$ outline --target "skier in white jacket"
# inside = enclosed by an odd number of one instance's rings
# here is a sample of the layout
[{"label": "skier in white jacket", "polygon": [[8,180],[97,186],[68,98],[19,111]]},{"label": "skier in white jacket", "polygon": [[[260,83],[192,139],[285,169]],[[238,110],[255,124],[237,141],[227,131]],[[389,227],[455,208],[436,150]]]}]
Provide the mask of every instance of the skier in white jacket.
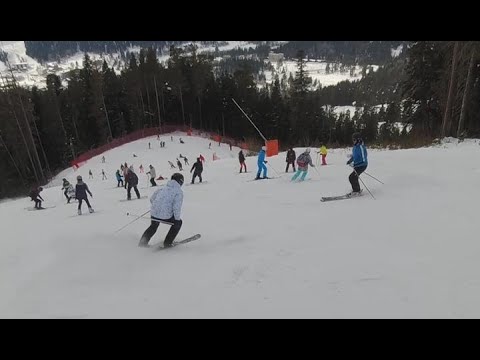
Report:
[{"label": "skier in white jacket", "polygon": [[139,243],[139,246],[148,246],[148,243],[151,238],[156,232],[160,223],[165,223],[171,225],[171,227],[164,241],[164,247],[172,246],[174,240],[180,230],[182,225],[181,214],[181,209],[183,202],[183,191],[180,187],[184,184],[184,179],[183,175],[179,173],[174,173],[166,185],[166,186],[155,191],[150,199],[151,205],[151,225],[143,234]]}]

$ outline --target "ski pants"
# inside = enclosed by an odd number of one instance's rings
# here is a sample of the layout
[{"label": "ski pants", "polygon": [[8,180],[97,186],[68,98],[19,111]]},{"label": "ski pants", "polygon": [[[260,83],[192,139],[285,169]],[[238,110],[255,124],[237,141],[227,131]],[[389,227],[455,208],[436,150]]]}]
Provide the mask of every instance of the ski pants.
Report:
[{"label": "ski pants", "polygon": [[296,171],[295,166],[295,165],[294,161],[287,161],[286,171],[287,173],[289,168],[291,164],[292,165],[294,173]]},{"label": "ski pants", "polygon": [[360,187],[358,179],[358,176],[366,170],[367,166],[358,166],[360,167],[355,167],[353,172],[350,174],[349,178],[350,184],[351,182],[352,189],[354,192],[358,192],[360,191]]},{"label": "ski pants", "polygon": [[70,198],[68,195],[68,189],[65,189],[64,194],[68,201]]},{"label": "ski pants", "polygon": [[300,181],[304,181],[306,176],[308,172],[308,170],[304,170],[298,169],[292,178],[291,181],[295,181],[299,176],[301,173]]},{"label": "ski pants", "polygon": [[327,165],[326,160],[326,156],[325,154],[321,154],[322,161],[322,165]]},{"label": "ski pants", "polygon": [[78,206],[78,210],[80,210],[81,209],[82,201],[85,201],[89,209],[90,207],[91,209],[91,206],[89,202],[88,198],[79,198],[78,201],[79,201]]},{"label": "ski pants", "polygon": [[198,176],[201,184],[202,181],[202,178],[201,173],[197,172],[194,172],[193,175],[191,183],[194,184],[195,178]]},{"label": "ski pants", "polygon": [[119,180],[117,180],[118,184],[117,182],[117,187],[118,187],[122,186],[123,188],[124,184],[122,179]]},{"label": "ski pants", "polygon": [[34,198],[36,199],[32,199],[35,203],[35,208],[41,208],[41,204],[43,202],[38,198]]},{"label": "ski pants", "polygon": [[267,177],[267,168],[265,164],[264,163],[262,164],[258,164],[258,167],[257,178],[260,178],[260,175],[263,170],[263,177]]},{"label": "ski pants", "polygon": [[148,243],[152,237],[156,232],[161,222],[171,225],[170,229],[166,236],[164,241],[164,245],[171,245],[178,234],[182,226],[182,220],[175,220],[174,217],[165,220],[156,218],[152,216],[151,219],[152,219],[151,224],[147,229],[142,236],[141,242],[148,244]]},{"label": "ski pants", "polygon": [[240,162],[240,173],[242,172],[242,168],[244,168],[245,172],[247,172],[247,170],[245,162],[243,161],[244,162]]},{"label": "ski pants", "polygon": [[140,199],[140,194],[136,184],[134,186],[129,183],[128,185],[127,192],[127,197],[129,201],[131,198],[131,192],[132,186],[136,194],[138,199]]},{"label": "ski pants", "polygon": [[150,178],[150,182],[152,186],[157,186],[157,185],[154,178],[152,178],[154,177]]}]

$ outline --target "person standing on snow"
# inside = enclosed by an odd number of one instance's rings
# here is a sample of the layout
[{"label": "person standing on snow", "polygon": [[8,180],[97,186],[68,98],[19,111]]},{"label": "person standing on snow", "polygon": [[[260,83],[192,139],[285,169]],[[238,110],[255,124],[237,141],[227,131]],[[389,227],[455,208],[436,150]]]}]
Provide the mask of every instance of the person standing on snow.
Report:
[{"label": "person standing on snow", "polygon": [[181,210],[183,202],[183,192],[181,188],[184,182],[183,174],[175,173],[164,187],[156,190],[150,199],[151,205],[151,224],[143,234],[139,243],[139,246],[147,247],[150,240],[157,230],[160,223],[166,223],[172,225],[164,240],[164,247],[170,247],[178,234],[182,226],[181,214]]},{"label": "person standing on snow", "polygon": [[[120,172],[121,171],[117,169],[116,173],[115,176],[116,174],[117,183],[117,187],[124,186],[122,176]],[[122,168],[123,170],[123,166],[122,164]]]},{"label": "person standing on snow", "polygon": [[261,178],[266,179],[267,177],[267,168],[265,164],[268,162],[265,160],[266,154],[266,147],[264,146],[263,145],[259,153],[257,160],[258,169],[256,179],[255,177],[256,180],[260,179],[260,175],[263,169],[263,177]]},{"label": "person standing on snow", "polygon": [[82,201],[85,201],[88,207],[90,213],[91,213],[95,212],[91,206],[87,197],[87,192],[92,198],[93,196],[88,187],[86,183],[83,182],[82,177],[81,175],[77,176],[77,182],[75,190],[75,196],[79,203],[78,206],[78,215],[82,215],[81,209]]},{"label": "person standing on snow", "polygon": [[64,178],[62,179],[63,183],[62,188],[61,190],[65,190],[64,193],[64,194],[67,199],[67,203],[70,203],[71,198],[72,197],[68,194],[73,192],[73,187],[66,178]]},{"label": "person standing on snow", "polygon": [[308,148],[298,157],[297,162],[298,168],[296,174],[292,177],[291,181],[295,181],[300,174],[301,174],[301,176],[300,181],[304,181],[306,176],[308,172],[308,165],[315,167],[315,166],[312,161],[310,154],[310,149]]},{"label": "person standing on snow", "polygon": [[42,201],[44,201],[44,199],[40,196],[40,192],[44,190],[43,189],[42,187],[40,187],[32,189],[29,195],[31,197],[31,201],[34,201],[35,203],[35,209],[43,209],[43,207],[41,205]]},{"label": "person standing on snow", "polygon": [[295,166],[296,154],[292,147],[290,147],[286,155],[286,163],[287,161],[286,171],[284,172],[288,173],[288,170],[290,166],[291,164],[293,168],[293,172],[295,172],[296,171]]},{"label": "person standing on snow", "polygon": [[133,169],[133,165],[131,165],[131,167],[127,169],[127,174],[125,178],[127,185],[128,183],[127,190],[127,200],[131,200],[131,189],[133,188],[136,194],[138,199],[140,199],[140,195],[139,191],[137,187],[138,183],[138,178]]},{"label": "person standing on snow", "polygon": [[358,179],[359,175],[365,171],[368,165],[368,158],[366,146],[364,144],[360,133],[356,132],[352,135],[352,140],[354,144],[352,151],[352,155],[346,164],[353,167],[353,172],[349,176],[349,181],[352,187],[352,191],[349,195],[356,195],[361,193],[361,191]]},{"label": "person standing on snow", "polygon": [[93,179],[93,174],[91,170],[89,170],[89,179]]},{"label": "person standing on snow", "polygon": [[246,174],[247,170],[245,162],[245,157],[242,150],[241,149],[238,155],[239,156],[240,168],[240,173],[242,173],[242,168],[244,168]]},{"label": "person standing on snow", "polygon": [[326,161],[327,149],[325,145],[323,143],[320,148],[319,153],[320,153],[322,162],[321,165],[327,165]]},{"label": "person standing on snow", "polygon": [[156,172],[155,168],[151,165],[149,165],[150,171],[145,174],[150,174],[150,182],[152,187],[157,186],[156,181],[155,183]]},{"label": "person standing on snow", "polygon": [[191,169],[190,173],[192,173],[194,170],[192,179],[191,184],[194,184],[195,179],[198,175],[201,184],[202,182],[202,177],[201,175],[203,171],[203,165],[200,158],[197,158],[197,159],[196,163],[194,163]]},{"label": "person standing on snow", "polygon": [[106,175],[103,169],[102,170],[102,180],[103,180],[107,179]]},{"label": "person standing on snow", "polygon": [[183,171],[182,165],[178,158],[177,159],[177,165],[180,171]]}]

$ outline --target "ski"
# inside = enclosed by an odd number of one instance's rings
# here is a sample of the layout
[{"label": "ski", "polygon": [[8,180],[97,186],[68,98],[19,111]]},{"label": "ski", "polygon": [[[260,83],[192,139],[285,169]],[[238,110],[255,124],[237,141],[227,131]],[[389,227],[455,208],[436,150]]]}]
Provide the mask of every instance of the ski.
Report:
[{"label": "ski", "polygon": [[154,248],[154,251],[157,251],[169,249],[181,244],[183,244],[200,239],[201,238],[201,234],[197,234],[183,240],[177,242],[175,241],[173,242],[171,247],[168,247],[158,246]]},{"label": "ski", "polygon": [[130,201],[144,199],[148,198],[148,196],[142,196],[139,198],[136,197],[129,200],[128,199],[124,199],[118,200],[121,202]]},{"label": "ski", "polygon": [[258,179],[256,178],[248,180],[246,181],[249,182],[261,180],[275,179],[278,177],[267,177],[265,178],[260,178]]},{"label": "ski", "polygon": [[362,195],[362,191],[358,194],[354,194],[350,193],[343,195],[338,196],[322,197],[321,200],[323,202],[340,200],[349,199],[358,197]]},{"label": "ski", "polygon": [[57,206],[49,206],[47,207],[36,208],[34,207],[29,207],[25,208],[25,210],[32,211],[38,210],[42,210],[54,208]]}]

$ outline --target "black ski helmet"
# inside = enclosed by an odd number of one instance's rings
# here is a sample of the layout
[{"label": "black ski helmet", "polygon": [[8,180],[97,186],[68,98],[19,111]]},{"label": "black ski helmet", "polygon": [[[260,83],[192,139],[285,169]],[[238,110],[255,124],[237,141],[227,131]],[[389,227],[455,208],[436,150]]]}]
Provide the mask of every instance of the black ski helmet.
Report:
[{"label": "black ski helmet", "polygon": [[356,132],[352,134],[352,141],[356,141],[361,140],[361,134],[358,132]]},{"label": "black ski helmet", "polygon": [[80,176],[77,176],[77,181],[81,181],[82,180],[82,176],[78,175]]},{"label": "black ski helmet", "polygon": [[177,181],[180,185],[181,186],[183,185],[184,181],[184,176],[182,174],[178,173],[175,173],[171,176],[171,180],[173,180]]}]

